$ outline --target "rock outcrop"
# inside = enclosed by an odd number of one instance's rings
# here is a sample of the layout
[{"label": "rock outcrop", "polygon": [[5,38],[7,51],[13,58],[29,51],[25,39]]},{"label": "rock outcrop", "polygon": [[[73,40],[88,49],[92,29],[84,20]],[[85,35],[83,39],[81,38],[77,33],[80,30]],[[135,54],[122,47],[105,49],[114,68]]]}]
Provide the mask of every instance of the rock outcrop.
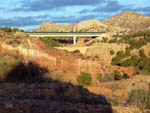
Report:
[{"label": "rock outcrop", "polygon": [[117,26],[125,28],[130,29],[130,32],[144,31],[149,29],[150,25],[150,16],[145,16],[131,11],[127,11],[125,12],[124,12],[120,14],[113,16],[110,18],[103,21],[102,22],[107,25],[112,26]]},{"label": "rock outcrop", "polygon": [[115,26],[116,27],[110,26],[108,26],[104,24],[100,21],[95,19],[92,20],[82,21],[79,23],[69,25],[61,24],[54,23],[50,22],[44,22],[34,31],[37,32],[111,32],[116,33],[126,31],[127,29]]},{"label": "rock outcrop", "polygon": [[34,31],[37,32],[70,32],[70,27],[68,25],[55,23],[49,22],[44,22]]},{"label": "rock outcrop", "polygon": [[103,21],[95,20],[97,19],[82,21],[78,23],[72,24],[71,25],[61,24],[49,22],[44,22],[34,31],[37,32],[99,32],[116,33],[123,33],[134,32],[141,31],[150,30],[150,16],[145,16],[131,11],[127,11],[120,14],[113,16],[112,17],[107,19]]}]

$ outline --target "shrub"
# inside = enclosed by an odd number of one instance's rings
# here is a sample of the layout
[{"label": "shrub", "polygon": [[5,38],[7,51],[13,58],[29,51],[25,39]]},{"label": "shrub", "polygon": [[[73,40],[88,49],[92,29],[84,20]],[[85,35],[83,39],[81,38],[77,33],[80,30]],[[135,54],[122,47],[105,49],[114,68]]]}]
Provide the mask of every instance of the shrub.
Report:
[{"label": "shrub", "polygon": [[7,32],[19,32],[17,31],[21,32],[24,32],[24,30],[20,30],[17,28],[5,27],[0,27],[0,30]]},{"label": "shrub", "polygon": [[138,89],[140,90],[132,90],[129,95],[128,103],[131,104],[137,105],[140,109],[150,109],[150,92],[148,92],[142,89]]},{"label": "shrub", "polygon": [[45,38],[47,37],[44,38],[40,37],[42,38],[38,38],[48,46],[51,47],[58,47],[62,46],[59,42],[50,38]]},{"label": "shrub", "polygon": [[116,70],[114,70],[112,74],[113,77],[114,75],[114,80],[121,80],[122,78],[122,76],[120,72]]},{"label": "shrub", "polygon": [[115,38],[110,40],[109,39],[108,43],[117,43],[117,41],[118,43],[117,38]]},{"label": "shrub", "polygon": [[14,55],[8,54],[1,54],[0,57],[0,80],[2,80],[7,76],[10,71],[11,71],[18,65],[22,62],[22,59],[19,57]]},{"label": "shrub", "polygon": [[101,81],[102,80],[102,76],[104,76],[100,73],[101,74],[98,74],[96,78],[97,78],[98,81]]},{"label": "shrub", "polygon": [[92,81],[92,79],[91,74],[83,72],[80,72],[82,73],[78,76],[77,81],[80,85],[84,85],[87,86],[91,85]]},{"label": "shrub", "polygon": [[115,52],[112,50],[110,50],[110,55],[114,55]]},{"label": "shrub", "polygon": [[108,40],[108,38],[102,37],[102,41],[100,42],[107,42]]},{"label": "shrub", "polygon": [[71,53],[80,53],[80,50],[75,50]]},{"label": "shrub", "polygon": [[115,65],[120,65],[121,60],[126,57],[130,55],[126,52],[125,53],[121,50],[122,51],[118,51],[115,57],[112,58],[112,63],[110,64]]},{"label": "shrub", "polygon": [[95,58],[99,58],[100,57],[96,55]]},{"label": "shrub", "polygon": [[130,76],[126,73],[124,73],[123,76],[123,78],[128,79],[129,77]]},{"label": "shrub", "polygon": [[115,79],[113,74],[109,74],[109,76],[108,74],[106,78],[109,80],[107,81],[114,81]]},{"label": "shrub", "polygon": [[139,56],[142,57],[146,57],[145,52],[144,54],[144,49],[140,49],[139,52]]}]

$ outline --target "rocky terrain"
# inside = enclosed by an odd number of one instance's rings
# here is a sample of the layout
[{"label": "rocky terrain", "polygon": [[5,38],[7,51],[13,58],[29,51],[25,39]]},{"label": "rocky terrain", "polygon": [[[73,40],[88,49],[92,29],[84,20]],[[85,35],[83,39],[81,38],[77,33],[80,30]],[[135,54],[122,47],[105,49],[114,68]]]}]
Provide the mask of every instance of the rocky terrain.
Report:
[{"label": "rocky terrain", "polygon": [[103,23],[110,26],[117,26],[130,29],[130,32],[144,31],[149,29],[150,25],[150,16],[146,16],[139,14],[135,12],[129,11],[125,12],[124,12],[120,14],[113,16],[112,17],[107,19],[101,22]]},{"label": "rocky terrain", "polygon": [[70,29],[68,25],[64,24],[55,23],[49,22],[44,22],[34,31],[39,32],[70,32]]},{"label": "rocky terrain", "polygon": [[101,32],[114,33],[112,34],[119,33],[123,33],[134,32],[148,30],[150,29],[150,18],[149,16],[145,16],[131,11],[127,11],[114,16],[103,21],[100,21],[95,19],[91,20],[81,21],[81,22],[69,25],[63,24],[54,23],[50,22],[44,22],[34,31],[37,32]]},{"label": "rocky terrain", "polygon": [[[53,74],[56,74],[57,70],[63,71],[60,67],[65,66],[62,68],[73,68],[69,61],[66,66],[60,63],[66,62],[63,55],[58,51],[52,48],[51,51],[44,46],[42,42],[37,39],[33,38],[29,39],[24,33],[19,35],[13,33],[9,33],[1,32],[0,47],[0,90],[1,88],[0,95],[0,112],[5,113],[11,112],[12,113],[71,113],[92,113],[90,112],[99,113],[112,113],[112,109],[111,105],[103,95],[97,95],[90,92],[86,89],[81,86],[75,86],[70,83],[67,83],[51,79]],[[72,60],[77,58],[77,56],[71,58],[68,53],[68,58]],[[72,70],[74,72],[78,70]],[[52,70],[56,72],[53,73]],[[63,73],[59,73],[62,74],[63,77]]]},{"label": "rocky terrain", "polygon": [[34,31],[37,32],[109,32],[113,33],[126,31],[128,29],[126,29],[119,27],[108,26],[104,24],[98,20],[95,19],[93,20],[82,21],[79,23],[69,25],[61,24],[49,22],[44,22]]},{"label": "rocky terrain", "polygon": [[[98,41],[88,46],[89,42],[79,43],[84,45],[79,47],[67,47],[71,52],[60,50],[46,46],[45,44],[38,39],[33,37],[29,37],[24,33],[16,32],[18,33],[9,33],[0,31],[0,75],[0,80],[4,79],[4,81],[0,82],[0,111],[3,111],[3,113],[11,112],[18,113],[30,112],[37,113],[49,112],[60,113],[100,113],[110,113],[114,110],[119,113],[141,113],[141,111],[135,106],[128,104],[128,99],[131,91],[135,89],[139,89],[144,88],[145,90],[149,90],[149,76],[143,75],[141,74],[133,76],[134,74],[134,68],[130,66],[125,67],[111,64],[112,57],[116,56],[117,51],[124,51],[130,44],[120,43],[110,43]],[[90,74],[93,80],[91,86],[78,86],[77,78],[81,72],[86,72]],[[105,76],[106,77],[112,74],[114,70],[119,71],[122,75],[127,74],[129,78],[123,78],[122,80],[112,81],[105,80]],[[149,52],[150,48],[149,44],[145,45],[140,48],[132,50],[131,53],[132,55],[137,54],[139,57],[139,49],[144,49],[146,56],[150,57],[149,56]],[[104,81],[98,80],[97,75],[101,74],[104,75]],[[135,40],[143,39],[144,36],[135,38]],[[114,53],[112,56],[109,52],[113,49]],[[38,82],[39,78],[35,78],[40,77],[40,83]],[[90,41],[95,41],[98,39],[94,39]],[[62,47],[58,49],[63,49],[66,47]],[[22,65],[21,61],[25,62]],[[26,78],[26,72],[28,76]],[[42,74],[42,77],[38,76]],[[7,79],[4,78],[7,76]]]},{"label": "rocky terrain", "polygon": [[3,113],[9,113],[7,112],[16,113],[93,113],[91,112],[98,113],[112,113],[112,111],[111,104],[107,102],[106,98],[104,96],[96,95],[92,93],[90,93],[87,89],[80,87],[74,86],[68,83],[63,83],[56,81],[48,80],[47,82],[41,83],[29,83],[31,84],[22,83],[16,84],[18,83],[8,83],[10,82],[5,83],[1,83],[0,102],[0,111]]}]

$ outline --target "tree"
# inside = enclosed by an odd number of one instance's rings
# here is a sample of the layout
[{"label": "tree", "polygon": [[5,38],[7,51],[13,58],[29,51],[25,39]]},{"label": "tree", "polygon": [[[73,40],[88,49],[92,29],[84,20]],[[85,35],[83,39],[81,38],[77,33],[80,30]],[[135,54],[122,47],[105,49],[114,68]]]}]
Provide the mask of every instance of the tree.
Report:
[{"label": "tree", "polygon": [[122,76],[120,72],[116,70],[114,70],[112,74],[114,76],[114,80],[121,80],[122,78]]},{"label": "tree", "polygon": [[80,72],[82,73],[78,76],[77,81],[80,85],[87,86],[91,85],[92,81],[92,79],[91,74],[83,72]]},{"label": "tree", "polygon": [[110,50],[110,55],[114,55],[115,52],[112,50]]}]

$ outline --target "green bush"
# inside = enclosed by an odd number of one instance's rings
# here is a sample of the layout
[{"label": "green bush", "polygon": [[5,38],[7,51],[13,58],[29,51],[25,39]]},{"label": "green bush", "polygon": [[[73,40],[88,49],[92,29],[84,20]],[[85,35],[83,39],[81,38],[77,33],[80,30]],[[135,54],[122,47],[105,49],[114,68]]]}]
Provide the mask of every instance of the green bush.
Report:
[{"label": "green bush", "polygon": [[45,38],[47,37],[44,38],[40,37],[42,38],[38,38],[48,46],[51,47],[61,47],[62,45],[57,41],[50,38]]},{"label": "green bush", "polygon": [[118,43],[118,42],[117,38],[116,38],[109,40],[108,43]]},{"label": "green bush", "polygon": [[145,52],[144,54],[144,49],[140,49],[139,52],[139,56],[142,57],[146,57]]},{"label": "green bush", "polygon": [[122,59],[127,57],[130,56],[130,52],[129,48],[126,48],[126,52],[122,51],[118,51],[115,57],[112,58],[112,63],[110,64],[115,65],[120,65],[120,63]]},{"label": "green bush", "polygon": [[97,78],[98,81],[101,81],[103,76],[101,73],[99,74],[98,74],[96,78]]},{"label": "green bush", "polygon": [[147,58],[143,52],[142,51],[141,49],[140,57],[139,57],[135,55],[131,57],[131,58],[119,63],[120,66],[125,66],[125,67],[129,66],[133,66],[135,71],[135,74],[150,74],[150,58]]},{"label": "green bush", "polygon": [[111,75],[114,76],[114,80],[121,80],[122,78],[122,76],[120,72],[116,70],[115,69]]},{"label": "green bush", "polygon": [[108,79],[108,81],[114,81],[115,79],[113,74],[108,74],[110,75],[107,75],[106,79]]},{"label": "green bush", "polygon": [[115,52],[112,50],[110,50],[110,55],[114,55]]},{"label": "green bush", "polygon": [[146,91],[142,89],[138,89],[140,90],[132,90],[129,95],[128,103],[131,104],[136,105],[141,109],[150,109],[150,92]]},{"label": "green bush", "polygon": [[83,72],[80,72],[82,73],[78,76],[77,81],[80,85],[88,86],[91,85],[92,81],[92,79],[91,74]]},{"label": "green bush", "polygon": [[95,58],[99,58],[98,54],[97,56],[96,54]]}]

